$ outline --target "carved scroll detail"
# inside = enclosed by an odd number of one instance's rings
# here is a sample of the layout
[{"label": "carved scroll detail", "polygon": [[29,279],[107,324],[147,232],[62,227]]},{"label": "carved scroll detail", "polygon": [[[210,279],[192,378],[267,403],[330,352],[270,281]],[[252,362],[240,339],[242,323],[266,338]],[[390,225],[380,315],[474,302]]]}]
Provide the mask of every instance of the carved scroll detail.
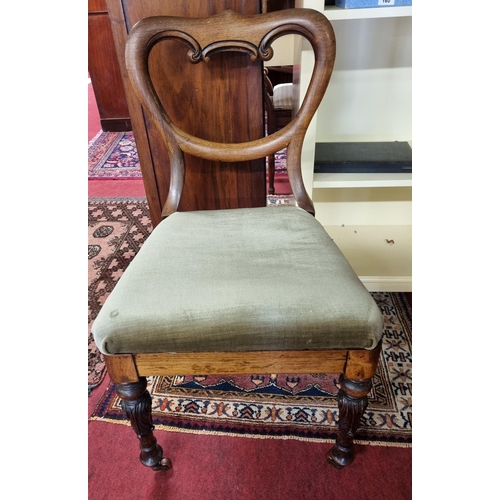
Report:
[{"label": "carved scroll detail", "polygon": [[178,40],[182,42],[188,46],[189,50],[187,54],[189,61],[194,64],[199,63],[202,59],[202,50],[200,45],[196,39],[190,35],[184,32],[177,30],[167,30],[159,33],[153,37],[148,41],[148,49],[151,50],[154,45],[163,40],[171,39]]},{"label": "carved scroll detail", "polygon": [[250,55],[250,59],[254,62],[258,59],[259,55],[257,47],[253,44],[249,42],[244,41],[232,40],[227,41],[215,42],[209,45],[203,49],[202,54],[202,58],[205,62],[209,62],[212,55],[219,52],[228,52],[237,51],[246,53]]},{"label": "carved scroll detail", "polygon": [[314,40],[313,34],[303,27],[295,24],[285,24],[272,30],[262,39],[258,49],[259,56],[263,61],[267,61],[272,58],[274,53],[271,44],[279,37],[289,34],[301,34],[311,42]]},{"label": "carved scroll detail", "polygon": [[148,41],[148,48],[150,51],[152,47],[162,40],[173,39],[179,40],[189,47],[188,59],[191,63],[196,64],[203,60],[208,63],[212,55],[219,52],[230,51],[238,51],[247,53],[253,62],[260,58],[261,60],[266,61],[270,60],[274,54],[271,44],[278,38],[287,34],[301,34],[311,41],[313,40],[313,36],[308,30],[301,26],[293,24],[287,24],[274,29],[267,34],[261,41],[258,47],[249,42],[240,40],[226,40],[212,43],[202,49],[198,41],[190,35],[182,31],[176,30],[168,30],[157,34]]}]

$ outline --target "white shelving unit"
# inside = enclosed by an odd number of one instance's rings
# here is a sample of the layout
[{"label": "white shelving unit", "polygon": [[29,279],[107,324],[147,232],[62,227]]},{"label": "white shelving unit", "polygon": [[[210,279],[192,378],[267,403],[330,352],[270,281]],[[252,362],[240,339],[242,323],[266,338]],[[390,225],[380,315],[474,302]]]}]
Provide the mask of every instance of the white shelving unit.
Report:
[{"label": "white shelving unit", "polygon": [[[412,7],[386,7],[355,9],[343,9],[325,6],[322,0],[303,0],[296,2],[296,6],[320,10],[332,23],[337,41],[337,56],[332,78],[324,99],[308,130],[304,145],[302,159],[304,181],[316,208],[316,216],[346,256],[369,291],[411,291],[412,260],[411,199],[412,174],[314,174],[314,151],[316,142],[408,141],[411,145],[411,47]],[[300,37],[295,37],[294,52],[295,75],[294,80],[298,87],[297,99],[301,101],[314,64],[312,47]]]}]

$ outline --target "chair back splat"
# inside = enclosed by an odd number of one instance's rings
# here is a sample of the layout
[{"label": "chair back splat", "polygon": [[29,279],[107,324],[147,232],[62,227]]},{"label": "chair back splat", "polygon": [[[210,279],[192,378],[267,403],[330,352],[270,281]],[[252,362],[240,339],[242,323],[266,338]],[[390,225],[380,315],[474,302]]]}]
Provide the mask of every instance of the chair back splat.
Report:
[{"label": "chair back splat", "polygon": [[[140,102],[150,115],[167,146],[171,167],[171,179],[169,195],[161,215],[168,216],[177,210],[182,192],[184,180],[184,152],[208,160],[227,162],[252,160],[265,157],[287,147],[287,169],[292,189],[298,206],[314,214],[313,204],[304,187],[300,165],[302,145],[307,128],[324,95],[329,82],[335,59],[335,36],[330,22],[319,12],[307,9],[291,9],[262,15],[248,16],[228,10],[209,18],[198,19],[171,17],[152,17],[141,20],[131,30],[126,47],[126,65],[131,82]],[[186,49],[186,60],[193,64],[209,63],[211,57],[218,52],[236,51],[248,53],[251,63],[261,63],[273,57],[272,43],[278,38],[290,34],[301,35],[311,43],[315,54],[315,66],[308,89],[301,107],[290,123],[282,129],[258,140],[239,143],[218,143],[193,136],[175,125],[159,99],[148,71],[148,56],[155,45],[166,40],[177,40]]]},{"label": "chair back splat", "polygon": [[[171,375],[297,373],[339,373],[337,442],[327,454],[327,461],[339,469],[351,463],[354,457],[354,435],[366,406],[379,359],[383,327],[381,311],[331,237],[314,217],[314,206],[304,187],[301,170],[301,152],[306,130],[326,91],[335,60],[335,36],[330,22],[319,12],[306,9],[292,9],[247,17],[229,10],[207,18],[153,17],[141,20],[132,28],[126,46],[126,65],[130,82],[146,113],[166,145],[170,167],[170,187],[159,224],[152,231],[107,298],[91,328],[127,416],[140,441],[140,462],[156,471],[172,467],[153,434],[151,397],[147,389],[146,377]],[[186,50],[186,64],[213,64],[219,52],[237,51],[248,55],[248,66],[258,64],[263,75],[263,62],[273,58],[272,42],[289,33],[305,37],[314,49],[315,67],[300,109],[283,128],[238,142],[216,142],[181,129],[170,118],[180,111],[164,108],[149,73],[148,58],[157,46],[167,41],[170,50]],[[179,210],[185,179],[185,154],[220,163],[244,162],[265,158],[287,147],[287,169],[297,206]],[[203,136],[212,124],[202,119],[218,114],[202,115],[196,134]],[[276,281],[286,280],[286,293],[277,293]],[[230,65],[225,73],[218,71],[216,78],[230,78]],[[187,96],[175,83],[172,93]],[[197,179],[211,180],[203,169]],[[238,99],[231,92],[220,99]],[[230,129],[231,116],[226,117]]]}]

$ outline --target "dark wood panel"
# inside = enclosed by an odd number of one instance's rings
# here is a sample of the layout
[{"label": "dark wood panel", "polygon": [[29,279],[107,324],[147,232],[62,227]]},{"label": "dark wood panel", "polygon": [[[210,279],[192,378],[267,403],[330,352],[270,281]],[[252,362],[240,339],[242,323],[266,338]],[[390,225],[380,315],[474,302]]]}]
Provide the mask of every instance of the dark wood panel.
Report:
[{"label": "dark wood panel", "polygon": [[88,68],[92,83],[100,116],[102,129],[108,131],[131,130],[131,124],[119,65],[108,15],[106,12],[89,13],[88,20]]},{"label": "dark wood panel", "polygon": [[264,12],[272,12],[291,8],[295,8],[295,0],[264,0],[263,6]]},{"label": "dark wood panel", "polygon": [[[213,56],[209,64],[204,63],[195,65],[187,63],[187,48],[179,42],[165,42],[156,46],[151,55],[150,73],[165,107],[176,124],[194,135],[202,138],[224,142],[239,142],[263,137],[263,108],[254,103],[262,103],[262,81],[260,77],[261,63],[251,63],[247,55],[236,53],[220,53]],[[240,163],[221,164],[193,157],[186,157],[186,183],[179,210],[212,209],[256,206],[255,198],[259,198],[258,206],[265,206],[265,167],[264,160]],[[159,173],[163,181],[160,186],[162,199],[166,199],[169,180],[164,178],[168,170]],[[156,170],[162,166],[157,164],[158,159],[167,157],[165,151],[153,160]],[[156,137],[157,133],[146,120],[149,135]]]},{"label": "dark wood panel", "polygon": [[267,73],[268,77],[271,82],[273,87],[279,84],[286,83],[293,83],[293,66],[267,66]]},{"label": "dark wood panel", "polygon": [[[235,142],[261,137],[263,133],[262,63],[251,63],[246,54],[217,54],[208,65],[204,63],[195,65],[186,63],[186,49],[173,42],[163,42],[152,51],[150,62],[150,70],[161,100],[177,124],[193,134],[219,141],[229,140]],[[145,115],[132,92],[124,67],[124,46],[127,34],[133,25],[142,18],[157,15],[171,15],[187,17],[203,17],[220,12],[227,8],[251,14],[260,12],[260,1],[222,0],[209,1],[203,0],[177,1],[155,0],[144,2],[137,0],[107,0],[123,75],[128,102],[153,224],[159,224],[161,208],[167,197],[170,180],[170,171],[165,147],[158,134]],[[190,157],[186,157],[186,183],[179,210],[188,210],[265,206],[266,198],[265,160],[235,164],[221,164]],[[214,71],[216,79],[208,79],[208,71]]]},{"label": "dark wood panel", "polygon": [[96,12],[107,12],[107,7],[106,0],[88,0],[88,11],[89,13]]}]

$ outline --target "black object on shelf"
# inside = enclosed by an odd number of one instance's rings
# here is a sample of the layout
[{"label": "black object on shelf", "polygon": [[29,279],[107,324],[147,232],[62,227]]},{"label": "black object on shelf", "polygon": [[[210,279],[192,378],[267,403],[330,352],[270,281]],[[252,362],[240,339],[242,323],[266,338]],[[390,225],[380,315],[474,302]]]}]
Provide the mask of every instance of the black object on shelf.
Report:
[{"label": "black object on shelf", "polygon": [[316,143],[314,169],[314,173],[412,173],[412,150],[408,142],[393,141],[395,142],[344,142]]}]

